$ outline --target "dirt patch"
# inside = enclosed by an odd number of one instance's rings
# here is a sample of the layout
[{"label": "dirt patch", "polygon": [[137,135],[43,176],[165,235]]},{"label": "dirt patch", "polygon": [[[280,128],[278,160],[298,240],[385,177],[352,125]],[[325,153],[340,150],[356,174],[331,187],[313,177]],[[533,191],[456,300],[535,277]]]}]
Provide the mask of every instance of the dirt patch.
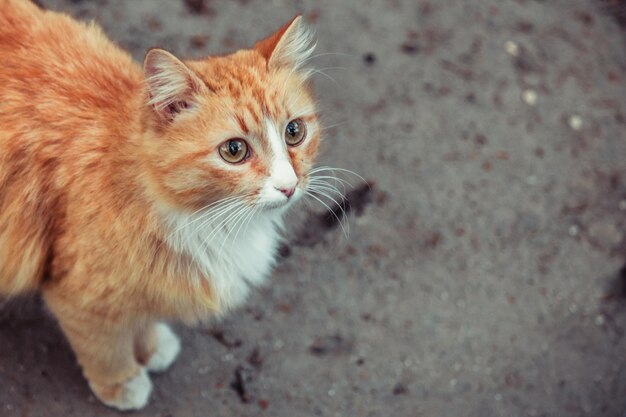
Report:
[{"label": "dirt patch", "polygon": [[331,355],[337,355],[348,354],[353,351],[354,342],[351,340],[346,338],[339,334],[335,334],[317,338],[309,348],[309,352],[313,355],[319,357]]},{"label": "dirt patch", "polygon": [[324,212],[312,214],[292,242],[293,245],[311,247],[323,240],[325,235],[331,230],[337,227],[351,211],[358,216],[362,215],[366,207],[372,200],[372,192],[375,188],[375,182],[369,181],[362,184],[350,191],[341,199],[328,205],[328,208]]},{"label": "dirt patch", "polygon": [[209,6],[209,1],[205,0],[183,0],[186,7],[189,12],[194,14],[203,15],[214,15],[215,11]]}]

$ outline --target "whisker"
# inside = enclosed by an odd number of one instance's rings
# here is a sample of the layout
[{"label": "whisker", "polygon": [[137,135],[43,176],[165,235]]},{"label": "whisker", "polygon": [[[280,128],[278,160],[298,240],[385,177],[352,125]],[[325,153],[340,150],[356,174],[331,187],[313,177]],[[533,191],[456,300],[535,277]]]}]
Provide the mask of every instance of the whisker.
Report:
[{"label": "whisker", "polygon": [[[310,190],[310,191],[318,194],[332,201],[341,212],[342,217],[341,218],[346,221],[346,224],[349,230],[349,223],[347,223],[347,214],[345,210],[344,205],[340,203],[331,196],[324,192],[324,189],[315,188]],[[346,200],[345,197],[341,194],[342,199],[341,200],[343,204]],[[335,212],[333,209],[333,213]]]},{"label": "whisker", "polygon": [[[237,222],[233,222],[233,224],[230,232],[227,236],[223,244],[225,244],[226,240],[234,233],[235,233],[231,242],[233,244],[237,237],[237,236],[243,225],[247,220],[254,212],[256,210],[256,206],[252,206],[248,205],[247,210],[243,212],[243,213],[237,220]],[[231,243],[231,248],[233,247]]]},{"label": "whisker", "polygon": [[240,231],[241,231],[241,226],[245,224],[244,236],[248,227],[248,226],[258,210],[258,206],[254,206],[250,212],[250,213],[246,220],[242,223],[236,233],[231,242],[231,251],[233,250],[233,246],[236,241]]},{"label": "whisker", "polygon": [[317,183],[313,183],[311,188],[314,189],[320,188],[324,190],[333,192],[340,196],[341,200],[345,202],[346,199],[343,193],[342,193],[335,187],[327,183],[324,183],[321,182]]},{"label": "whisker", "polygon": [[335,84],[338,84],[336,80],[321,70],[315,69],[314,69],[309,70],[313,73],[319,74],[324,76]]},{"label": "whisker", "polygon": [[354,185],[350,182],[346,180],[339,177],[334,176],[330,176],[322,175],[320,176],[311,176],[309,177],[309,181],[313,181],[326,179],[330,179],[334,181],[338,184],[341,184],[345,193],[345,186],[346,184],[352,188],[354,188]]},{"label": "whisker", "polygon": [[240,214],[245,211],[247,207],[242,201],[236,208],[228,213],[224,213],[224,218],[220,220],[218,224],[216,224],[209,234],[203,239],[202,246],[203,248],[207,248],[211,242],[222,230],[230,222],[232,222],[239,217]]},{"label": "whisker", "polygon": [[309,175],[312,174],[319,172],[329,171],[334,173],[336,171],[350,174],[355,176],[360,179],[364,182],[369,185],[367,181],[361,176],[353,171],[346,169],[342,168],[330,167],[326,166],[322,166],[313,169],[309,171]]},{"label": "whisker", "polygon": [[[245,203],[242,201],[237,201],[237,204],[233,204],[227,209],[222,211],[218,214],[210,218],[208,222],[204,222],[202,228],[222,216],[225,217],[219,221],[219,222],[209,234],[203,240],[200,245],[201,251],[205,251],[208,246],[207,240],[210,242],[209,238],[212,240],[214,236],[216,236],[224,225],[228,222],[230,216],[232,216],[239,212],[243,206],[245,209]],[[192,256],[192,262],[196,262],[196,252]]]},{"label": "whisker", "polygon": [[354,58],[358,58],[357,56],[353,54],[341,53],[336,53],[330,52],[328,53],[321,53],[313,55],[307,58],[304,62],[307,62],[311,60],[319,57],[332,55],[333,56],[344,56]]},{"label": "whisker", "polygon": [[322,204],[337,220],[347,240],[347,233],[344,227],[342,222],[334,211],[322,200],[310,192],[309,191],[305,191],[306,195],[307,195],[313,198]]},{"label": "whisker", "polygon": [[347,124],[350,121],[348,120],[344,120],[344,121],[336,123],[329,125],[325,125],[319,128],[319,131],[322,132],[329,130],[333,128]]},{"label": "whisker", "polygon": [[170,233],[169,236],[177,233],[189,225],[198,221],[208,214],[209,209],[217,205],[220,205],[238,198],[237,196],[231,196],[216,201],[205,206],[195,211],[188,216],[191,218],[199,213],[203,211],[207,211],[208,212],[203,213],[198,217],[185,223]]},{"label": "whisker", "polygon": [[[221,259],[222,252],[226,243],[235,230],[235,229],[239,230],[239,229],[249,214],[252,210],[251,206],[246,206],[244,210],[240,213],[232,223],[232,226],[225,236],[223,237],[221,245],[217,255],[217,259]],[[232,241],[231,243],[231,249],[232,247]]]},{"label": "whisker", "polygon": [[[197,232],[201,227],[211,221],[211,219],[216,217],[220,215],[224,210],[228,210],[228,208],[236,205],[240,202],[237,200],[227,201],[225,204],[223,204],[215,207],[211,210],[199,217],[196,221],[203,221],[193,232]],[[190,222],[185,226],[189,226],[194,222]]]}]

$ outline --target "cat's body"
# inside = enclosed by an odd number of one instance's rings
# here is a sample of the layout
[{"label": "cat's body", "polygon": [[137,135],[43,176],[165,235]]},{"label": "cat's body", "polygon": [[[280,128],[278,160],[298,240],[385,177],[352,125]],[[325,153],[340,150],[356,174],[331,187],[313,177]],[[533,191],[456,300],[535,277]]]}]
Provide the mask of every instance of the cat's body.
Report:
[{"label": "cat's body", "polygon": [[[251,287],[261,283],[273,265],[283,211],[301,194],[318,145],[319,133],[313,103],[300,65],[309,53],[308,38],[298,18],[252,49],[228,56],[183,63],[161,49],[148,52],[143,70],[129,55],[108,41],[97,26],[81,24],[66,16],[40,10],[26,0],[0,0],[0,253],[0,294],[11,295],[39,289],[69,340],[95,393],[107,404],[123,409],[141,408],[146,403],[152,386],[145,370],[164,370],[178,354],[179,341],[160,320],[195,322],[242,303]],[[309,131],[305,142],[295,143],[303,124]],[[232,162],[245,146],[249,153],[241,161]]]}]

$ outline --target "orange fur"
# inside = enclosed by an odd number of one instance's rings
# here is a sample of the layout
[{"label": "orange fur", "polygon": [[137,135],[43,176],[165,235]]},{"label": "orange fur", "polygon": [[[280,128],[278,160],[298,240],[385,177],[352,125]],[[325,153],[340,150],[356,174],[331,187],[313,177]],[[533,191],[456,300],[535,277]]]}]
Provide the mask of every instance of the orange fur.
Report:
[{"label": "orange fur", "polygon": [[[118,398],[124,383],[138,373],[155,349],[154,322],[160,318],[194,322],[221,310],[210,281],[185,254],[172,249],[166,242],[170,229],[162,214],[169,212],[191,212],[221,198],[238,193],[254,193],[268,174],[270,149],[263,139],[262,121],[266,117],[286,123],[293,113],[303,111],[312,133],[306,144],[288,150],[302,187],[317,151],[319,136],[313,101],[305,78],[284,63],[269,65],[270,54],[289,26],[260,44],[262,48],[243,50],[231,55],[187,62],[178,70],[197,81],[187,94],[194,104],[171,121],[163,111],[147,104],[151,98],[142,68],[126,53],[110,42],[96,25],[80,23],[65,15],[41,10],[26,0],[0,0],[0,160],[0,293],[11,295],[40,289],[48,306],[59,320],[95,393],[106,402]],[[230,137],[249,137],[254,152],[246,166],[223,167],[216,148]]]}]

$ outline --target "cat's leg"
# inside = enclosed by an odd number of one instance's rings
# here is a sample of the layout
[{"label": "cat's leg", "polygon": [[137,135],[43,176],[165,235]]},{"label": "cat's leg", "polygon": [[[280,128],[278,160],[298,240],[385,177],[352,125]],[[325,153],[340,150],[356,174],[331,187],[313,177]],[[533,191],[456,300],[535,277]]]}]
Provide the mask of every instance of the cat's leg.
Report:
[{"label": "cat's leg", "polygon": [[93,392],[104,404],[122,410],[134,410],[143,408],[147,403],[153,387],[146,370],[137,361],[134,353],[134,336],[136,332],[136,325],[128,323],[127,319],[107,310],[105,306],[90,308],[75,302],[81,297],[61,291],[46,289],[43,293],[48,306],[57,318],[72,347]]},{"label": "cat's leg", "polygon": [[165,371],[174,362],[180,351],[180,341],[167,324],[160,322],[151,322],[143,325],[139,328],[135,336],[135,354],[138,361],[145,366],[149,371],[158,372]]}]

